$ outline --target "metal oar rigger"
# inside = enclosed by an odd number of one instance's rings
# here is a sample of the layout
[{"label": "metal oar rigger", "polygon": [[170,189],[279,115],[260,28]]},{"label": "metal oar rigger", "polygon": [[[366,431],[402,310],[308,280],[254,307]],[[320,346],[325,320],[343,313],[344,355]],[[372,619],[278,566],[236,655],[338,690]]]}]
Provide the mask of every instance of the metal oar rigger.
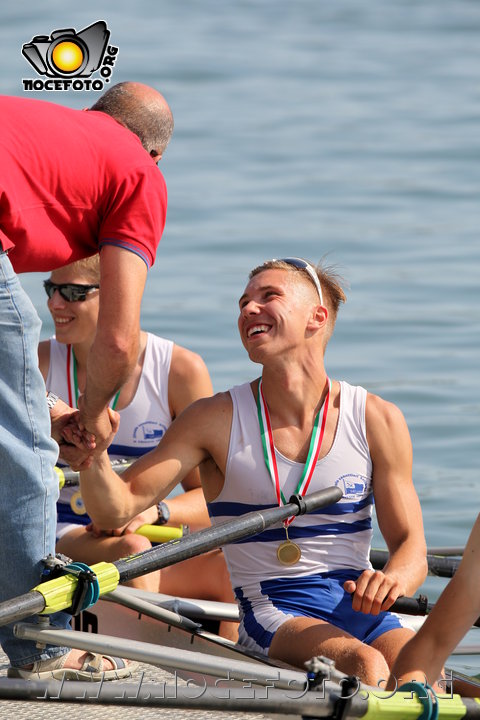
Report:
[{"label": "metal oar rigger", "polygon": [[[75,471],[68,467],[55,466],[54,469],[58,477],[60,490],[64,487],[78,486],[80,483],[80,472]],[[111,461],[111,468],[119,475],[126,471],[133,463],[133,460],[122,459],[114,460]]]},{"label": "metal oar rigger", "polygon": [[[93,565],[87,570],[83,569],[82,582],[95,582],[95,593],[97,597],[115,589],[120,582],[125,582],[152,571],[166,567],[246,537],[258,534],[267,528],[292,516],[302,515],[338,502],[343,495],[338,487],[331,487],[304,497],[293,495],[286,505],[250,512],[235,519],[157,546],[138,554],[110,563],[103,562]],[[11,623],[35,614],[51,614],[78,605],[77,589],[79,585],[79,575],[66,574],[40,584],[27,593],[0,604],[0,625]]]}]

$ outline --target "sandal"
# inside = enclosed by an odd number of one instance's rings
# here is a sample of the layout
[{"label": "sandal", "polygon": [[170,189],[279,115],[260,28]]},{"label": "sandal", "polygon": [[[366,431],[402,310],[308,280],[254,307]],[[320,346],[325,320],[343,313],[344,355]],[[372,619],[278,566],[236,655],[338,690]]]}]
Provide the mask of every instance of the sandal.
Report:
[{"label": "sandal", "polygon": [[[18,678],[26,680],[43,680],[51,679],[64,680],[105,681],[121,679],[132,676],[132,672],[139,664],[131,661],[127,662],[122,658],[90,652],[86,656],[80,669],[64,667],[68,657],[68,653],[58,657],[34,662],[32,670],[26,670],[19,667],[8,667],[7,678]],[[103,670],[103,662],[105,658],[113,664],[113,669]]]}]

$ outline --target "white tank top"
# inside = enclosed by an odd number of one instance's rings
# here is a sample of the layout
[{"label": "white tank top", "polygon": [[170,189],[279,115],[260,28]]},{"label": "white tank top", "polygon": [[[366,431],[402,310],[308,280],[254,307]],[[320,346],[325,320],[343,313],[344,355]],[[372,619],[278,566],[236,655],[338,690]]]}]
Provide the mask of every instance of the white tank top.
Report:
[{"label": "white tank top", "polygon": [[[314,513],[297,517],[289,527],[289,538],[301,547],[301,559],[293,566],[282,566],[276,555],[279,544],[286,539],[282,522],[257,536],[223,547],[233,587],[247,588],[263,580],[292,576],[302,576],[344,569],[371,569],[369,558],[372,530],[372,464],[366,437],[365,408],[367,394],[365,389],[340,382],[340,404],[338,424],[333,444],[327,455],[318,461],[309,488],[309,493],[334,485],[341,488],[344,497],[338,503]],[[265,465],[256,402],[249,383],[230,389],[233,405],[233,415],[224,486],[219,496],[208,505],[213,524],[234,518],[248,511],[277,506],[274,484]],[[276,450],[279,479],[284,496],[288,499],[294,492],[305,465],[288,459]]]},{"label": "white tank top", "polygon": [[[172,421],[168,400],[168,382],[173,346],[172,341],[147,333],[147,339],[143,366],[136,393],[130,404],[119,412],[121,418],[119,431],[108,451],[111,458],[134,458],[144,454],[157,446]],[[67,372],[68,346],[57,342],[53,337],[50,341],[50,364],[46,382],[47,390],[52,391],[69,404],[69,384]],[[89,520],[77,487],[62,488],[57,508],[59,524],[69,523],[87,524]],[[70,381],[70,392],[72,392],[73,381],[71,376]]]}]

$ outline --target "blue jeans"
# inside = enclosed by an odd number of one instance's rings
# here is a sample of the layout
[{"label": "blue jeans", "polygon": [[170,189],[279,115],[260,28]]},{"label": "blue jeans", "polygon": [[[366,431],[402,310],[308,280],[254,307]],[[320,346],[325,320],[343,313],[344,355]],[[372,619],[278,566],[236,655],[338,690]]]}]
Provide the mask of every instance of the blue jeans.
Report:
[{"label": "blue jeans", "polygon": [[[39,583],[43,567],[41,561],[47,554],[55,552],[56,503],[58,495],[58,480],[53,470],[58,454],[58,444],[50,437],[50,421],[44,381],[38,367],[37,351],[41,322],[31,301],[23,290],[7,256],[0,248],[0,528],[0,602],[27,592]],[[0,642],[13,667],[26,665],[35,661],[64,654],[68,649],[49,646],[45,649],[38,649],[33,641],[20,640],[14,637],[12,626],[0,627]],[[70,617],[65,612],[52,615],[52,623],[61,628],[68,627]],[[27,617],[26,622],[35,620]]]}]

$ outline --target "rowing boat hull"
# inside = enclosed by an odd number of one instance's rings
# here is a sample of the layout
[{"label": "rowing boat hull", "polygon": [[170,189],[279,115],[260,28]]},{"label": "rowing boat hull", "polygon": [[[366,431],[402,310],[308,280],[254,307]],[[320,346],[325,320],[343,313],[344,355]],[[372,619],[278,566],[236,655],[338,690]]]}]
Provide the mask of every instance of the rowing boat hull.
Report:
[{"label": "rowing boat hull", "polygon": [[[240,660],[247,660],[264,668],[288,667],[240,647],[210,631],[202,629],[206,626],[213,627],[221,620],[238,621],[238,608],[233,604],[179,598],[127,588],[122,588],[121,592],[133,600],[140,600],[153,606],[173,610],[200,623],[202,628],[194,631],[174,626],[165,622],[161,622],[136,609],[102,599],[92,608],[75,618],[75,629],[118,637],[127,640],[146,642],[172,649],[172,658],[184,651],[192,651],[225,659],[225,666]],[[176,670],[178,676],[196,683],[211,685],[216,683],[217,677],[209,678],[189,670],[187,673]],[[466,643],[477,631],[473,629],[456,650],[454,655],[462,655],[470,652]],[[417,630],[425,620],[425,617],[403,616],[406,621]],[[158,663],[159,667],[168,671],[173,671],[168,664]],[[478,645],[473,647],[478,655]]]}]

